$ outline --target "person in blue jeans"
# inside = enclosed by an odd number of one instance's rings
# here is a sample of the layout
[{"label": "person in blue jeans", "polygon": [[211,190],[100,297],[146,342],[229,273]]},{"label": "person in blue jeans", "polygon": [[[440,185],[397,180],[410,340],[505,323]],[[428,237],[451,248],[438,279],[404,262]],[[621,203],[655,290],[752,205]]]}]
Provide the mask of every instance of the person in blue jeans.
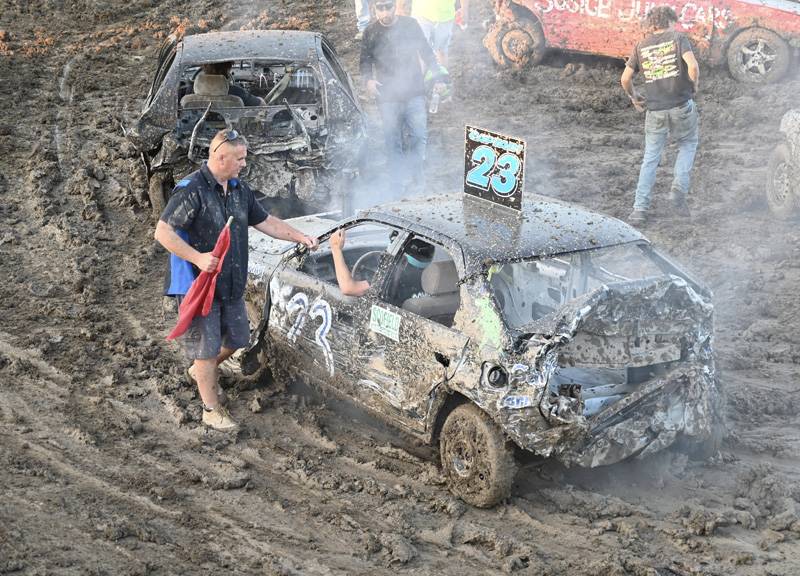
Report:
[{"label": "person in blue jeans", "polygon": [[[688,38],[674,29],[678,17],[671,7],[663,5],[651,9],[644,20],[648,33],[636,46],[621,77],[621,86],[639,112],[646,109],[645,132],[645,149],[637,186],[633,211],[629,216],[629,222],[646,223],[651,203],[652,190],[663,150],[670,134],[677,143],[678,149],[671,189],[672,202],[677,215],[690,216],[687,200],[690,184],[690,177],[698,142],[698,115],[694,97],[698,90],[699,67]],[[640,94],[633,85],[633,77],[642,71],[645,82],[645,94]]]},{"label": "person in blue jeans", "polygon": [[[382,120],[389,173],[389,199],[396,199],[423,187],[423,169],[427,139],[427,114],[424,72],[431,71],[436,75],[444,74],[438,64],[433,51],[417,21],[410,17],[397,14],[395,0],[375,0],[375,18],[364,31],[360,59],[361,77],[369,96],[376,99]],[[433,79],[434,89],[442,90],[444,87],[438,76]]]},{"label": "person in blue jeans", "polygon": [[354,0],[357,29],[357,33],[355,36],[355,40],[360,40],[363,38],[363,34],[370,22],[371,16],[370,17],[369,0]]}]

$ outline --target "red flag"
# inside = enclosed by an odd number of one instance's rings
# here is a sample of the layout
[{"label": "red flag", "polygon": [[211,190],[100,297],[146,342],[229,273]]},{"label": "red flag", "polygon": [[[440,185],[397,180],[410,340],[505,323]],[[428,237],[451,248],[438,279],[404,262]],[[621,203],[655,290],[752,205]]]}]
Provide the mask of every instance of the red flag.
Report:
[{"label": "red flag", "polygon": [[168,340],[174,339],[182,335],[189,327],[194,317],[199,314],[204,317],[208,315],[211,309],[215,292],[217,278],[222,267],[225,256],[230,246],[230,225],[234,217],[230,217],[220,234],[212,251],[212,255],[220,259],[214,272],[201,272],[194,281],[181,303],[179,310],[179,316],[176,326],[167,337]]}]

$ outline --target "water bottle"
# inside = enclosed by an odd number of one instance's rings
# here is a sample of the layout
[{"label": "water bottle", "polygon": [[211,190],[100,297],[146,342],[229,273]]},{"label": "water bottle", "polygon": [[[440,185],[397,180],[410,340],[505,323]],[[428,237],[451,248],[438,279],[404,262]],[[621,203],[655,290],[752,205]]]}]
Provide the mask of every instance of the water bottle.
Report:
[{"label": "water bottle", "polygon": [[428,110],[430,114],[436,114],[438,110],[440,99],[440,95],[435,89],[431,97],[429,106],[429,110]]}]

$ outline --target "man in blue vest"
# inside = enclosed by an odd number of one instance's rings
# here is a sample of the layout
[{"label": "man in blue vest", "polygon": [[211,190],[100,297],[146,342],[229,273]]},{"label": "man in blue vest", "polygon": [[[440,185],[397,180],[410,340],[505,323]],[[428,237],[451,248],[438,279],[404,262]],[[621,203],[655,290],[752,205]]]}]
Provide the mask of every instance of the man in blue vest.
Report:
[{"label": "man in blue vest", "polygon": [[171,254],[171,272],[166,291],[175,295],[186,294],[196,271],[214,271],[220,260],[210,253],[229,217],[233,217],[229,249],[218,277],[213,305],[207,317],[197,316],[181,339],[188,359],[193,362],[188,374],[196,382],[204,405],[203,424],[224,431],[236,430],[237,425],[219,399],[218,365],[249,343],[249,326],[243,297],[247,279],[248,259],[248,226],[252,227],[272,237],[300,243],[314,250],[318,241],[268,213],[258,202],[252,190],[237,177],[246,164],[247,142],[236,130],[223,130],[216,134],[209,147],[209,159],[200,168],[179,182],[156,226],[155,237]]}]

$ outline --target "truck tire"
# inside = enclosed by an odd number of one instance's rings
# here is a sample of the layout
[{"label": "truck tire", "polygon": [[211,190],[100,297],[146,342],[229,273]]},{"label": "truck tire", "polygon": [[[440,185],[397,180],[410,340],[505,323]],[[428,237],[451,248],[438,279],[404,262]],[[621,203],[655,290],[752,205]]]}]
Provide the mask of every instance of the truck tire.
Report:
[{"label": "truck tire", "polygon": [[792,172],[791,151],[786,143],[780,143],[774,149],[769,159],[766,192],[766,198],[770,211],[777,217],[781,219],[788,219],[795,215],[798,204],[798,194],[800,194],[800,185],[797,184],[797,180],[792,178]]},{"label": "truck tire", "polygon": [[546,52],[546,40],[540,22],[531,18],[524,17],[511,22],[495,22],[484,37],[484,44],[497,64],[505,68],[523,69],[524,67],[540,64]]},{"label": "truck tire", "polygon": [[448,414],[441,431],[439,442],[442,469],[451,492],[469,504],[482,508],[491,507],[510,495],[516,469],[513,447],[495,423],[474,404],[460,404]]},{"label": "truck tire", "polygon": [[792,53],[790,48],[786,41],[773,31],[762,28],[755,27],[744,30],[734,37],[727,49],[727,59],[730,72],[733,78],[739,81],[754,83],[768,83],[776,81],[785,75],[791,63]]}]

